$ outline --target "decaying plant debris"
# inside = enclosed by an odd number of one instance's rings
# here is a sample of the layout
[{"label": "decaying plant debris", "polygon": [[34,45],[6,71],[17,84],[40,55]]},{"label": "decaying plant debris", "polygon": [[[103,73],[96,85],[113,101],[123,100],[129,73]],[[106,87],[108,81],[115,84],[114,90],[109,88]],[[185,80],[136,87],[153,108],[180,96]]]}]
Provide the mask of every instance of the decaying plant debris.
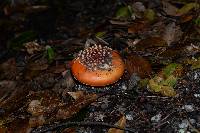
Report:
[{"label": "decaying plant debris", "polygon": [[[74,1],[70,0],[64,1],[37,1],[12,0],[0,2],[0,51],[0,125],[0,133],[38,133],[42,132],[83,133],[108,133],[157,132],[200,133],[200,61],[200,13],[200,3],[195,0],[168,0],[158,1],[154,0],[150,1],[143,0],[139,1],[106,1],[102,0],[98,1]],[[101,87],[94,87],[83,84],[73,77],[71,70],[72,60],[80,53],[78,52],[95,44],[110,47],[121,55],[126,67],[123,76],[113,84]]]}]

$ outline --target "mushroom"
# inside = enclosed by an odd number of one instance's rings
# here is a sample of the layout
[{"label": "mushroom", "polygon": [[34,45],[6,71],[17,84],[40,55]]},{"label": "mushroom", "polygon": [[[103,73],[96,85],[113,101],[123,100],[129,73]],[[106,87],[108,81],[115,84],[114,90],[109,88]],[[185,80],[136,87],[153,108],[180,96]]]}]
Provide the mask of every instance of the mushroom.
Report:
[{"label": "mushroom", "polygon": [[89,47],[84,50],[79,52],[78,56],[72,61],[72,68],[71,66],[72,73],[77,80],[84,84],[91,86],[104,86],[109,85],[118,81],[123,74],[125,69],[125,66],[123,61],[118,52],[106,46],[96,45]]}]

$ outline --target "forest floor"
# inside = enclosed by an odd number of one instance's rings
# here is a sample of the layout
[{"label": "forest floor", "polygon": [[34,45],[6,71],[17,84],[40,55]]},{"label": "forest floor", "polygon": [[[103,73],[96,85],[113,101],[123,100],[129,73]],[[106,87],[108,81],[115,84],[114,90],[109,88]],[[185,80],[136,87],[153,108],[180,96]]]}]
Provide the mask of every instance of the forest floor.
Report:
[{"label": "forest floor", "polygon": [[[134,1],[112,0],[108,1],[104,0],[92,1],[64,0],[51,2],[46,0],[40,1],[32,1],[14,0],[8,1],[0,2],[0,92],[0,133],[26,133],[28,132],[37,133],[45,132],[52,133],[133,133],[156,132],[161,133],[165,132],[170,133],[200,133],[200,39],[200,3],[195,0],[168,0],[164,1],[152,0],[150,3],[148,0]],[[125,65],[125,70],[122,77],[116,83],[101,87],[96,87],[89,85],[84,85],[76,79],[71,71],[71,67],[80,50],[83,50],[95,44],[109,47],[118,52],[121,56]]]}]

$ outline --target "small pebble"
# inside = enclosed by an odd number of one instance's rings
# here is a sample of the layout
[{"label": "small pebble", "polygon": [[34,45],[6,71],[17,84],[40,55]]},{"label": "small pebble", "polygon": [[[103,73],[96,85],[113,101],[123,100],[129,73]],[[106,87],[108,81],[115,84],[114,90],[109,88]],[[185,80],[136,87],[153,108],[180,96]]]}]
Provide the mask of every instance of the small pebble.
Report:
[{"label": "small pebble", "polygon": [[179,124],[179,128],[184,129],[188,127],[188,121],[185,119],[181,121],[183,122]]},{"label": "small pebble", "polygon": [[133,121],[133,116],[130,114],[126,114],[125,116],[127,120],[131,121],[132,119]]},{"label": "small pebble", "polygon": [[199,98],[200,98],[200,94],[194,94],[194,97]]},{"label": "small pebble", "polygon": [[162,116],[160,113],[156,115],[151,118],[152,123],[153,122],[157,122],[156,123],[160,121]]},{"label": "small pebble", "polygon": [[181,108],[184,109],[188,112],[193,112],[194,110],[194,106],[192,105],[185,105]]}]

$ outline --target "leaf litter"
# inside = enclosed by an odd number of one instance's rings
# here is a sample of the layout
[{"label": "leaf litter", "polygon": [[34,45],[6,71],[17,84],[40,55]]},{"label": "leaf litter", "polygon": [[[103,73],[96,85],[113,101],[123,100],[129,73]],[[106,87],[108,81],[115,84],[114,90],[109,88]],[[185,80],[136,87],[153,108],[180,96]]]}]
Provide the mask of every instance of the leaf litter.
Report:
[{"label": "leaf litter", "polygon": [[[15,0],[0,4],[1,8],[0,25],[1,32],[0,61],[0,93],[1,97],[0,102],[0,132],[4,133],[9,132],[17,132],[21,133],[26,132],[46,132],[50,131],[63,132],[113,133],[117,132],[121,133],[128,132],[200,132],[199,119],[199,97],[200,93],[199,50],[199,3],[196,1],[174,0],[176,1],[154,1],[150,2],[146,1],[120,1],[116,2],[112,1],[73,1],[47,2],[49,1],[36,2]],[[79,83],[72,75],[70,69],[73,58],[75,58],[79,51],[93,44],[98,43],[112,48],[120,53],[126,65],[126,71],[119,81],[111,85],[104,87],[92,87]]]}]

